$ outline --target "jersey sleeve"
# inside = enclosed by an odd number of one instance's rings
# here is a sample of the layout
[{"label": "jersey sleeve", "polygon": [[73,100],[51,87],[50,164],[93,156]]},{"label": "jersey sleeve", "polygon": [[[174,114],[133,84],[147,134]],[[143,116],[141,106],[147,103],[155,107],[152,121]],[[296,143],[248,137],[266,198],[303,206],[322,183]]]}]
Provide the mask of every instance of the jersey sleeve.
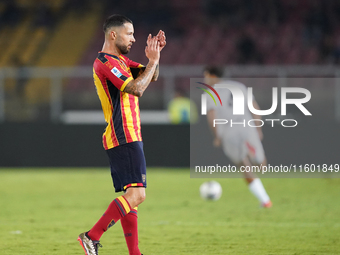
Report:
[{"label": "jersey sleeve", "polygon": [[133,80],[133,77],[128,73],[124,70],[121,67],[115,60],[111,60],[113,61],[108,61],[104,63],[99,63],[98,66],[100,70],[109,81],[117,88],[121,91],[123,91],[128,83],[132,80]]},{"label": "jersey sleeve", "polygon": [[128,66],[131,68],[140,68],[145,67],[143,65],[137,62],[131,61],[133,60],[128,59]]}]

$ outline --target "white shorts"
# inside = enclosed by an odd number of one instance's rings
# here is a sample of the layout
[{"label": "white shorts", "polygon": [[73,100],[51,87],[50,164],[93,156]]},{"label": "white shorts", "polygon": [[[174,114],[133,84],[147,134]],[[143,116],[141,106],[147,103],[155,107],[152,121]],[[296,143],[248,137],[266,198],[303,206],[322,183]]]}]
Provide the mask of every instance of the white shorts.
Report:
[{"label": "white shorts", "polygon": [[230,160],[235,164],[240,164],[247,155],[249,158],[253,164],[260,164],[265,160],[265,155],[263,147],[259,136],[256,128],[248,127],[250,128],[244,127],[246,128],[228,128],[223,130],[221,138],[223,151]]}]

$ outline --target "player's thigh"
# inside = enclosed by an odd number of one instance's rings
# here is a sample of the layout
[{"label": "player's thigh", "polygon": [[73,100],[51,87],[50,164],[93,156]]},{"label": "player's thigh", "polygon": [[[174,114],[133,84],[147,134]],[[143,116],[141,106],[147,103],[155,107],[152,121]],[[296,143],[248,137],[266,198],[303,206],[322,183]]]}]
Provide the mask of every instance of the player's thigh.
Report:
[{"label": "player's thigh", "polygon": [[222,139],[222,147],[225,154],[233,163],[237,165],[240,164],[247,155],[247,151],[245,147],[244,142],[245,138],[243,133],[238,131],[239,130],[234,130],[231,128],[232,129],[228,130],[223,134]]},{"label": "player's thigh", "polygon": [[110,162],[111,174],[113,182],[116,192],[123,191],[130,187],[146,187],[146,164],[143,149],[143,142],[133,142],[131,143],[124,144],[109,150],[107,152]]}]

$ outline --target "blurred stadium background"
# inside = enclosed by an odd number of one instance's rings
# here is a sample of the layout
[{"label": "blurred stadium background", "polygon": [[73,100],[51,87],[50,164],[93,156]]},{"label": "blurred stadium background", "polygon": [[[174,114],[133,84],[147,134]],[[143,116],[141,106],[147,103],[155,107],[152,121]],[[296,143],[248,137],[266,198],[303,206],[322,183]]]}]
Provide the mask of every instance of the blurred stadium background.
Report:
[{"label": "blurred stadium background", "polygon": [[[100,139],[104,126],[100,103],[96,94],[92,78],[92,64],[103,43],[102,25],[105,18],[112,13],[122,13],[134,21],[136,41],[128,57],[143,64],[147,61],[144,51],[146,38],[149,33],[156,34],[160,28],[166,32],[167,44],[161,55],[161,71],[159,81],[151,85],[140,101],[146,154],[149,166],[189,166],[189,126],[184,124],[173,126],[168,117],[167,107],[178,89],[189,95],[190,78],[202,76],[203,65],[216,64],[226,67],[225,77],[278,78],[285,86],[287,78],[310,77],[310,82],[304,85],[312,92],[312,101],[307,105],[318,118],[305,124],[317,133],[310,133],[301,143],[309,141],[308,148],[328,146],[325,152],[336,151],[340,116],[340,70],[338,66],[340,59],[340,2],[316,0],[242,0],[136,1],[132,4],[126,1],[104,0],[97,1],[81,0],[1,0],[0,8],[0,166],[107,166],[107,161]],[[269,130],[264,133],[277,139],[264,141],[269,161],[278,162],[277,154],[287,153],[293,157],[297,153],[289,149],[298,137],[292,137],[288,140],[274,131]],[[253,86],[260,106],[267,107],[272,84],[259,83]],[[327,155],[329,162],[333,162],[337,153]],[[320,134],[327,134],[326,141]],[[211,139],[206,134],[203,139]],[[302,151],[302,155],[310,152]]]}]

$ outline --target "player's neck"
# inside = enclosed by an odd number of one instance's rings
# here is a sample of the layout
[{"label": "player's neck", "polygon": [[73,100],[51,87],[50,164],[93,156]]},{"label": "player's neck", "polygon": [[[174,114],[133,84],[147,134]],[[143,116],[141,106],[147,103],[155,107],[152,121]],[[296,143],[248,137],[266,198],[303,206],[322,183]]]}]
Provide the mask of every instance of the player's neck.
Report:
[{"label": "player's neck", "polygon": [[114,45],[110,45],[109,43],[105,42],[104,43],[104,44],[102,48],[102,52],[103,52],[113,55],[119,56],[121,54]]},{"label": "player's neck", "polygon": [[221,82],[222,81],[218,78],[213,78],[213,83],[212,81],[213,84],[212,85],[213,87],[217,84]]}]

